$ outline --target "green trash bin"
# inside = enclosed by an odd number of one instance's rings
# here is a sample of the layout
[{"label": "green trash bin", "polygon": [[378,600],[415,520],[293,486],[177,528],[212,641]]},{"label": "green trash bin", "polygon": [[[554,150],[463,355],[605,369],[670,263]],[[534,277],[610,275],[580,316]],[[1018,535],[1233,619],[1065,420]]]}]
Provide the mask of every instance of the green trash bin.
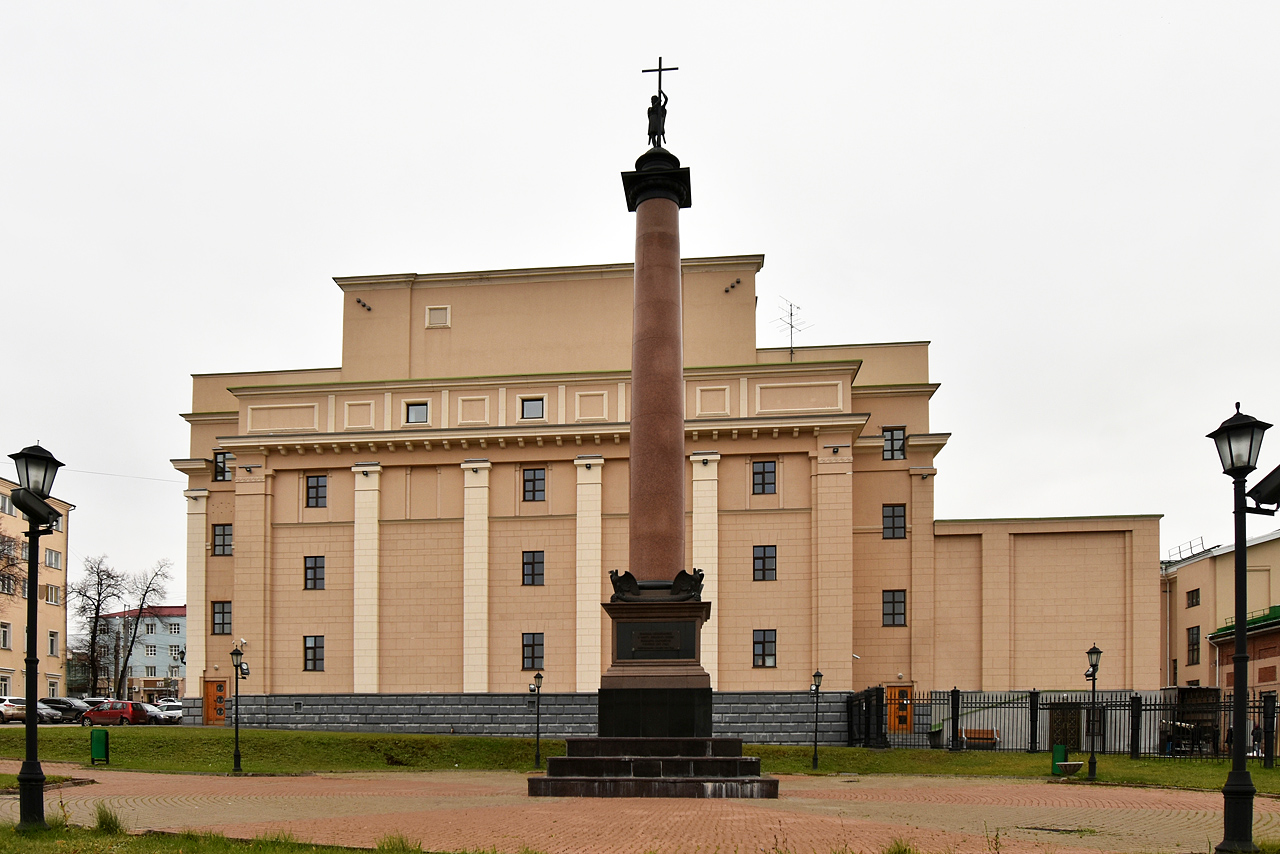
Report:
[{"label": "green trash bin", "polygon": [[1052,748],[1051,773],[1055,775],[1060,775],[1063,773],[1060,769],[1058,763],[1067,761],[1068,757],[1067,746],[1060,744],[1054,744]]},{"label": "green trash bin", "polygon": [[104,728],[94,728],[90,730],[91,764],[95,765],[99,763],[109,764],[109,731]]}]

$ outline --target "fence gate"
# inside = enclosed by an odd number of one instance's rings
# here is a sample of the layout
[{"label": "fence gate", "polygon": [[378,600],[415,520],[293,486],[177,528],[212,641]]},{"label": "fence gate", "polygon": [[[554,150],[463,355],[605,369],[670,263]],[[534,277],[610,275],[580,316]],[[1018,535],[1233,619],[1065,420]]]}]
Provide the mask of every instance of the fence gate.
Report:
[{"label": "fence gate", "polygon": [[1052,702],[1043,704],[1049,713],[1049,746],[1060,744],[1066,746],[1069,751],[1081,751],[1081,719],[1082,705],[1077,702]]}]

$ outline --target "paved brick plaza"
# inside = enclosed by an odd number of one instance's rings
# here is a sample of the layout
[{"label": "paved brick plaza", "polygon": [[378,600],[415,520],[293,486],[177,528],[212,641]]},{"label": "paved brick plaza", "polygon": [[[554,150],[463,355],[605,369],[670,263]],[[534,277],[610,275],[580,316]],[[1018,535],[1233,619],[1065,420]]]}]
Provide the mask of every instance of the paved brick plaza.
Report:
[{"label": "paved brick plaza", "polygon": [[[648,852],[752,852],[777,849],[824,854],[842,848],[874,854],[900,836],[926,852],[989,852],[985,833],[999,830],[1001,852],[1206,852],[1221,839],[1221,794],[1027,780],[882,776],[783,777],[778,801],[528,799],[525,775],[511,772],[399,772],[324,774],[302,777],[231,777],[141,773],[44,762],[45,773],[93,778],[97,784],[51,791],[46,798],[47,814],[57,814],[61,799],[74,823],[91,824],[96,803],[106,802],[132,830],[215,830],[234,837],[250,837],[283,829],[301,840],[369,848],[393,832],[421,842],[427,851],[492,850],[514,854],[524,848],[549,854],[644,854]],[[1260,796],[1255,803],[1255,837],[1280,837],[1280,801]],[[17,821],[18,801],[15,793],[0,800],[4,820]],[[0,771],[16,773],[20,762],[0,760]]]}]

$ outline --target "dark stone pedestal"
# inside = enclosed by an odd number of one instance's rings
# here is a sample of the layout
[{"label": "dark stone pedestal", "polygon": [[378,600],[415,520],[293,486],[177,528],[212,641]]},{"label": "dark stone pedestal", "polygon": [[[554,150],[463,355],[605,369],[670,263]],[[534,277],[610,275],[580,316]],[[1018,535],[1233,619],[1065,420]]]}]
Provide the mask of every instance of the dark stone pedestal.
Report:
[{"label": "dark stone pedestal", "polygon": [[601,738],[643,737],[648,738],[709,738],[712,734],[712,692],[710,688],[602,688],[598,695],[598,733]]}]

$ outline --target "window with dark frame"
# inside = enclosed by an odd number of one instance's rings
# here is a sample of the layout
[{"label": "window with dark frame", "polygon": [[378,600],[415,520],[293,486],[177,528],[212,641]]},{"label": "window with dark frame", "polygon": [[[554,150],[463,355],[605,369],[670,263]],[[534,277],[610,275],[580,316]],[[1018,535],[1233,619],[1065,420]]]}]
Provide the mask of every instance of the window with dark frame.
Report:
[{"label": "window with dark frame", "polygon": [[306,481],[306,506],[310,508],[327,507],[327,475],[308,475]]},{"label": "window with dark frame", "polygon": [[882,626],[906,626],[906,590],[883,590],[882,595]]},{"label": "window with dark frame", "polygon": [[1195,665],[1200,663],[1200,626],[1193,626],[1186,629],[1187,637],[1187,654],[1186,661],[1187,665]]},{"label": "window with dark frame", "polygon": [[776,461],[752,461],[752,494],[776,494]]},{"label": "window with dark frame", "polygon": [[753,667],[776,667],[776,629],[767,630],[753,630]]},{"label": "window with dark frame", "polygon": [[1196,588],[1186,592],[1186,608],[1200,606],[1200,588]]},{"label": "window with dark frame", "polygon": [[906,539],[905,504],[886,504],[882,506],[883,520],[883,539]]},{"label": "window with dark frame", "polygon": [[522,551],[522,586],[544,586],[544,551]]},{"label": "window with dark frame", "polygon": [[214,463],[213,480],[217,482],[233,481],[234,466],[227,463],[231,455],[225,452],[214,452]]},{"label": "window with dark frame", "polygon": [[213,535],[212,554],[215,556],[229,556],[233,554],[233,526],[229,524],[216,524],[212,526],[213,528]]},{"label": "window with dark frame", "polygon": [[545,407],[545,399],[541,397],[534,398],[522,398],[520,402],[521,408],[521,420],[531,420],[544,419]]},{"label": "window with dark frame", "polygon": [[546,468],[528,468],[523,470],[523,501],[545,501]]},{"label": "window with dark frame", "polygon": [[544,633],[522,633],[522,670],[542,670],[544,665]]},{"label": "window with dark frame", "polygon": [[325,590],[325,556],[304,556],[304,589],[315,590]]},{"label": "window with dark frame", "polygon": [[777,550],[776,545],[755,545],[753,549],[753,581],[771,581],[776,580],[776,568]]},{"label": "window with dark frame", "polygon": [[213,601],[211,605],[212,619],[212,635],[230,635],[232,631],[232,603],[228,601]]},{"label": "window with dark frame", "polygon": [[427,424],[429,420],[429,404],[425,402],[418,403],[406,403],[406,410],[405,423],[414,424]]},{"label": "window with dark frame", "polygon": [[882,456],[883,460],[902,460],[906,458],[905,449],[905,427],[884,427],[882,430],[884,442]]},{"label": "window with dark frame", "polygon": [[324,671],[324,636],[304,636],[304,671]]}]

